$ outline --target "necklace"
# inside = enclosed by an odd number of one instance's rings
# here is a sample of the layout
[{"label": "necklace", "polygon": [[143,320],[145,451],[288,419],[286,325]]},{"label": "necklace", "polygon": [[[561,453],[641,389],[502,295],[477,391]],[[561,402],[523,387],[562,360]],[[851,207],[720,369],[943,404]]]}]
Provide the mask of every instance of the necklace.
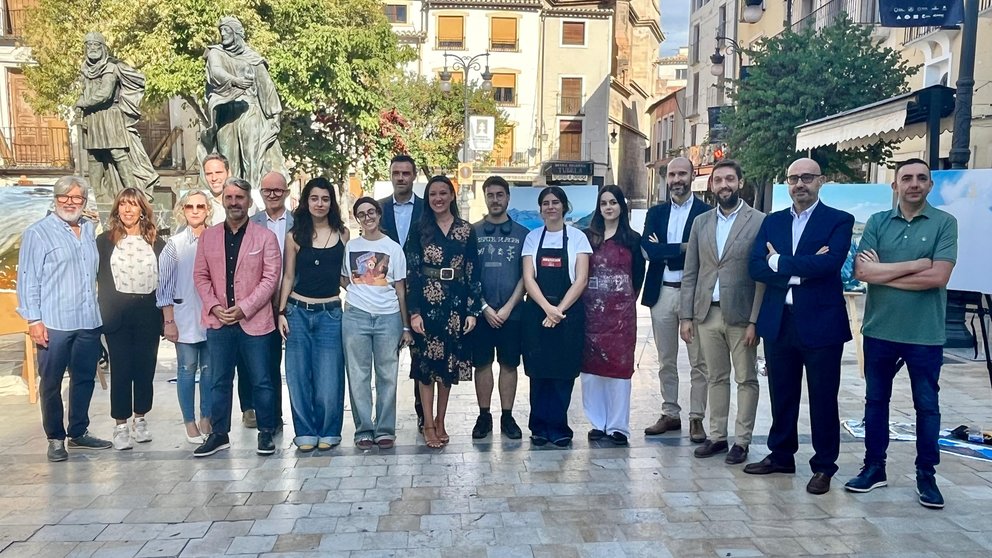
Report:
[{"label": "necklace", "polygon": [[[320,264],[320,257],[318,252],[316,248],[314,248],[315,256],[314,265],[319,266]],[[326,249],[332,236],[330,231],[326,240],[323,247],[320,249],[322,250]]]}]

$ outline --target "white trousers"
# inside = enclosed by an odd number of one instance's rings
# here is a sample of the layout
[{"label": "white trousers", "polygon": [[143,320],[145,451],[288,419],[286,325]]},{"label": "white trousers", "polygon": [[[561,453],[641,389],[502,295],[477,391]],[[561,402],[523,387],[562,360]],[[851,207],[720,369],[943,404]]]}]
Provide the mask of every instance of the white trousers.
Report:
[{"label": "white trousers", "polygon": [[609,378],[586,373],[580,375],[581,380],[583,407],[588,420],[594,429],[602,430],[608,435],[614,432],[619,432],[628,437],[630,436],[629,423],[630,415],[631,379],[625,379]]}]

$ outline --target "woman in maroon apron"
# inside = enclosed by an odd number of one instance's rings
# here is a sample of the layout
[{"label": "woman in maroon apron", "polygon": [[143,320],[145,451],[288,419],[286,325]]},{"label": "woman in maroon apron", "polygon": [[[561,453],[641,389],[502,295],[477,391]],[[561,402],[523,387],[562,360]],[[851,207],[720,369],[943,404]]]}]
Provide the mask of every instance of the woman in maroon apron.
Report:
[{"label": "woman in maroon apron", "polygon": [[532,443],[540,447],[552,441],[557,447],[568,447],[574,434],[568,425],[567,414],[575,378],[580,374],[585,316],[581,296],[587,284],[589,255],[592,250],[585,235],[577,229],[565,224],[564,218],[570,209],[567,197],[561,188],[552,185],[541,192],[538,199],[541,215],[545,225],[530,232],[525,240],[523,252],[523,273],[527,299],[522,320],[524,343],[523,360],[526,374],[530,379],[530,396],[531,412],[529,422]]},{"label": "woman in maroon apron", "polygon": [[585,340],[581,369],[583,405],[587,417],[592,426],[587,437],[592,441],[605,438],[617,445],[628,445],[631,383],[634,366],[634,352],[636,341],[636,300],[644,279],[645,261],[640,249],[640,235],[630,228],[626,201],[620,187],[609,185],[600,189],[596,211],[586,232],[593,250],[590,260],[589,282],[582,299],[586,315]]}]

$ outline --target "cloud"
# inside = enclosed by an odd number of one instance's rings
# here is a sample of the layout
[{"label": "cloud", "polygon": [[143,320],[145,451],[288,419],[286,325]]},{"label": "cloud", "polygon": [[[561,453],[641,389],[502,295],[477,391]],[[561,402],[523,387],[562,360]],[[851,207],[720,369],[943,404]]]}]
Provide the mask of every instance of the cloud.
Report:
[{"label": "cloud", "polygon": [[688,25],[691,0],[677,0],[663,3],[659,1],[659,8],[661,12],[661,25],[666,38],[661,45],[661,56],[677,55],[679,46],[688,46]]}]

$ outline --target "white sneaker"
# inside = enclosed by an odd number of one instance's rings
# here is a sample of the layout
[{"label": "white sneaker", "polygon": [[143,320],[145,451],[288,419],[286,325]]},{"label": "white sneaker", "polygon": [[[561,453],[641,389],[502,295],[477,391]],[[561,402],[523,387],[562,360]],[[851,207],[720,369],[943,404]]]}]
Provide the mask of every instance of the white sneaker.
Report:
[{"label": "white sneaker", "polygon": [[115,425],[112,443],[114,448],[118,450],[128,450],[132,449],[132,445],[130,435],[130,431],[127,424]]},{"label": "white sneaker", "polygon": [[144,417],[138,417],[134,419],[134,440],[139,443],[144,443],[152,441],[152,437],[147,428],[147,423]]}]

